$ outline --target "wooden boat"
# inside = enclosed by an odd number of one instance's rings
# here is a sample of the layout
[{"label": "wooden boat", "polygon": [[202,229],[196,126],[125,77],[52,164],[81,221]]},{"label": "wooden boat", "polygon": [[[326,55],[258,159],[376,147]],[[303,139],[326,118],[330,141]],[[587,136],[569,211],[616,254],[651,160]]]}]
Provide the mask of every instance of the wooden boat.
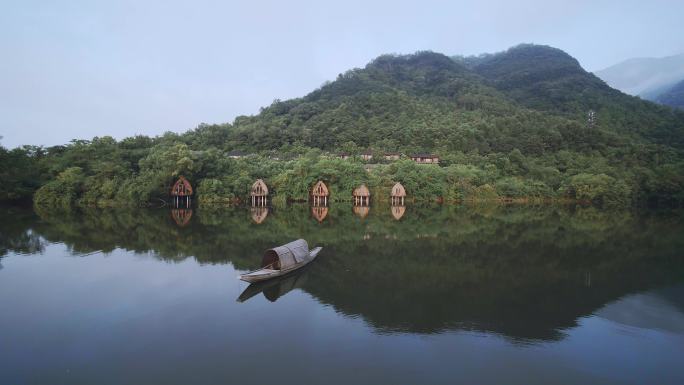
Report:
[{"label": "wooden boat", "polygon": [[299,239],[282,246],[267,250],[264,255],[262,261],[261,268],[238,276],[239,279],[250,283],[259,282],[278,277],[283,276],[300,268],[306,265],[316,258],[322,247],[317,247],[309,251],[307,242],[303,239]]}]

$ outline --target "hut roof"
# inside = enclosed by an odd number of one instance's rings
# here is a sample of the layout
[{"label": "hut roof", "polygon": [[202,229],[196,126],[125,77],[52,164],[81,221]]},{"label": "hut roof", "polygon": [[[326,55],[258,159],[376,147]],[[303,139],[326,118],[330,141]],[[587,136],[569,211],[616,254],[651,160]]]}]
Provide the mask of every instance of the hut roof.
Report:
[{"label": "hut roof", "polygon": [[367,149],[361,154],[364,155],[372,155],[372,151],[371,149]]},{"label": "hut roof", "polygon": [[402,184],[397,182],[392,188],[391,192],[391,196],[396,197],[405,197],[406,193],[405,189]]},{"label": "hut roof", "polygon": [[268,189],[265,183],[262,179],[257,179],[254,183],[251,188],[251,193],[250,191],[251,196],[267,196],[269,193]]},{"label": "hut roof", "polygon": [[438,158],[438,156],[434,154],[426,153],[418,153],[410,155],[413,158]]},{"label": "hut roof", "polygon": [[171,196],[189,196],[193,194],[193,190],[191,185],[189,181],[182,176],[181,175],[177,181],[174,184],[171,189]]},{"label": "hut roof", "polygon": [[312,190],[312,195],[317,196],[327,196],[329,195],[329,191],[327,187],[323,181],[318,181],[314,186]]},{"label": "hut roof", "polygon": [[369,190],[365,184],[363,184],[353,190],[353,196],[360,197],[365,197],[370,196],[370,194]]},{"label": "hut roof", "polygon": [[310,256],[307,242],[303,239],[298,239],[290,243],[267,250],[264,255],[262,261],[262,268],[270,265],[274,265],[275,262],[279,262],[279,269],[285,269],[291,267],[296,264],[306,261]]}]

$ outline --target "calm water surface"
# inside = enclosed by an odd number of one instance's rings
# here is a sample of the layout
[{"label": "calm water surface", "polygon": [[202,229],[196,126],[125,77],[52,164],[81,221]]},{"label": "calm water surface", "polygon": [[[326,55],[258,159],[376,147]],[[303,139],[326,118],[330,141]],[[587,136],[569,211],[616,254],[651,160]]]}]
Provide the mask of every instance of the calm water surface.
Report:
[{"label": "calm water surface", "polygon": [[[0,384],[263,384],[273,380],[281,384],[323,383],[328,384],[684,384],[684,220],[681,213],[605,211],[589,208],[480,207],[406,208],[373,207],[367,212],[336,204],[324,213],[299,205],[265,212],[246,209],[177,211],[163,210],[102,210],[56,213],[4,208],[0,234]],[[258,267],[264,249],[301,237],[325,248],[311,266],[285,279],[255,288],[235,279],[240,272]]]}]

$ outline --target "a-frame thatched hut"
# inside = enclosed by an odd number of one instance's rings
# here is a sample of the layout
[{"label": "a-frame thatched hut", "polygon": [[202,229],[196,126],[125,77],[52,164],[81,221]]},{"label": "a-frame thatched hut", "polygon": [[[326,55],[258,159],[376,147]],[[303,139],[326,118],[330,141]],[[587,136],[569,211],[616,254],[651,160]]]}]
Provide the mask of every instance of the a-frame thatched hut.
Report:
[{"label": "a-frame thatched hut", "polygon": [[314,186],[311,191],[311,201],[314,206],[326,206],[328,202],[329,192],[328,188],[323,181],[318,181]]},{"label": "a-frame thatched hut", "polygon": [[362,185],[353,190],[353,201],[355,206],[359,205],[361,206],[365,206],[369,205],[370,196],[370,192],[366,185],[362,183]]},{"label": "a-frame thatched hut", "polygon": [[402,184],[397,182],[392,188],[391,193],[391,204],[394,205],[404,205],[404,199],[406,196],[406,192]]},{"label": "a-frame thatched hut", "polygon": [[262,179],[257,179],[253,184],[251,188],[250,194],[251,198],[251,206],[266,206],[267,202],[267,197],[269,193],[268,188],[265,183]]},{"label": "a-frame thatched hut", "polygon": [[188,180],[184,176],[179,176],[178,180],[174,184],[171,189],[170,194],[172,196],[174,205],[177,207],[183,205],[186,207],[190,207],[191,201],[191,197],[193,194],[193,190],[192,186]]}]

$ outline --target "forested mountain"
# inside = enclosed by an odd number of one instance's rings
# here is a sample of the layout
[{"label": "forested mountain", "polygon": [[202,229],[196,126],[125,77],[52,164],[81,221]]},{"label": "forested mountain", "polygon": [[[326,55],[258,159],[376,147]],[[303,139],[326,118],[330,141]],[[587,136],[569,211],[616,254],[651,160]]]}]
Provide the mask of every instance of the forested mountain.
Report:
[{"label": "forested mountain", "polygon": [[[614,90],[581,67],[577,61],[559,49],[544,46],[520,45],[501,53],[467,58],[424,52],[408,55],[381,55],[363,68],[350,70],[303,97],[284,101],[277,100],[256,115],[237,117],[232,124],[204,125],[180,135],[169,133],[157,138],[137,137],[116,141],[110,138],[98,138],[45,149],[2,150],[0,157],[18,157],[23,152],[41,174],[26,182],[19,167],[2,171],[26,189],[41,184],[35,202],[45,205],[98,204],[140,204],[167,197],[169,184],[181,173],[198,185],[197,194],[202,203],[231,202],[245,197],[250,183],[257,177],[266,179],[279,199],[306,199],[308,188],[317,178],[328,181],[337,199],[347,199],[352,188],[363,182],[380,194],[396,180],[403,182],[414,198],[421,200],[449,200],[511,198],[577,199],[622,204],[650,200],[681,201],[684,188],[684,112],[650,103]],[[369,148],[378,156],[387,151],[406,153],[429,151],[441,155],[441,167],[418,165],[406,160],[378,165],[367,172],[359,160],[342,161],[332,156],[341,150],[357,154]],[[243,159],[228,159],[227,152],[236,149],[256,155]],[[22,193],[0,191],[1,198],[16,197]],[[13,183],[2,188],[13,189]]]}]

